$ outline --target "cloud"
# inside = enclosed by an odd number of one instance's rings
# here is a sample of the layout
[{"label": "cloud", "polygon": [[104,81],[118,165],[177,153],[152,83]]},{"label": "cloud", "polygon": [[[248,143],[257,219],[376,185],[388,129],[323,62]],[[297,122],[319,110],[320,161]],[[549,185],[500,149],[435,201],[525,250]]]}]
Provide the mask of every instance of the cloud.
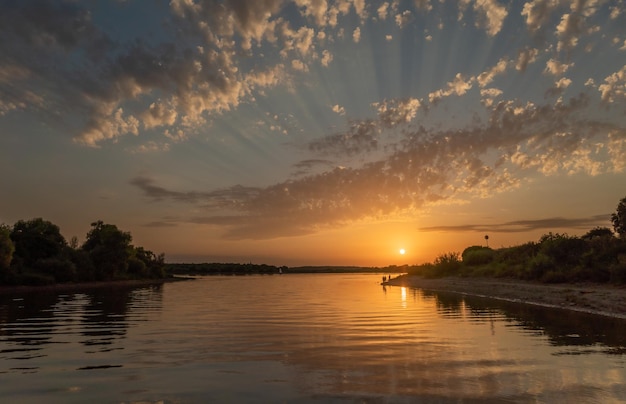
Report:
[{"label": "cloud", "polygon": [[535,63],[537,56],[539,53],[538,49],[532,48],[526,48],[518,51],[518,56],[515,67],[519,71],[524,72],[529,64]]},{"label": "cloud", "polygon": [[520,220],[500,223],[486,224],[466,224],[454,226],[436,226],[419,228],[418,230],[422,232],[457,232],[510,233],[524,232],[536,230],[552,230],[560,228],[566,228],[587,229],[606,224],[609,218],[610,214],[603,214],[589,217],[577,218],[570,218],[554,217],[541,219],[525,220]]},{"label": "cloud", "polygon": [[560,76],[564,74],[570,68],[574,66],[573,62],[568,64],[566,63],[562,63],[559,61],[552,58],[548,60],[546,64],[546,68],[543,72],[556,76]]},{"label": "cloud", "polygon": [[324,50],[322,53],[322,56],[321,63],[324,67],[328,67],[332,61],[333,59],[333,55],[328,50]]},{"label": "cloud", "polygon": [[560,96],[565,90],[565,89],[571,85],[572,81],[571,79],[564,77],[562,77],[555,82],[552,87],[547,89],[545,95],[547,97],[551,97]]},{"label": "cloud", "polygon": [[411,23],[413,19],[413,16],[411,11],[409,10],[405,10],[395,16],[395,21],[397,26],[401,29],[405,27]]},{"label": "cloud", "polygon": [[501,74],[505,72],[509,64],[508,59],[500,59],[497,64],[490,69],[478,75],[477,80],[481,88],[483,88],[492,82],[496,76]]},{"label": "cloud", "polygon": [[345,115],[345,109],[344,107],[337,104],[331,107],[332,111],[340,115]]},{"label": "cloud", "polygon": [[408,99],[386,100],[380,103],[374,103],[373,107],[377,109],[378,113],[378,118],[382,125],[389,127],[392,127],[399,124],[405,124],[410,122],[415,118],[418,111],[422,105],[419,99],[413,98],[406,98]]},{"label": "cloud", "polygon": [[600,91],[602,101],[609,103],[613,103],[616,99],[620,98],[624,98],[626,95],[626,64],[620,70],[608,76],[604,79],[604,83],[598,86],[598,90]]},{"label": "cloud", "polygon": [[352,36],[354,42],[356,43],[360,42],[361,36],[361,32],[359,27],[358,27],[354,29]]},{"label": "cloud", "polygon": [[[391,99],[376,105],[379,114],[375,120],[352,121],[345,131],[325,136],[309,144],[309,151],[320,157],[304,160],[295,166],[298,176],[263,188],[236,187],[214,191],[171,191],[146,178],[138,178],[131,182],[153,200],[166,199],[207,207],[207,214],[181,220],[224,226],[226,237],[259,239],[315,232],[321,229],[360,221],[410,215],[427,206],[475,198],[483,198],[519,187],[535,175],[551,176],[583,174],[594,176],[602,173],[621,172],[626,169],[626,128],[622,124],[590,119],[580,112],[587,109],[592,100],[586,93],[560,103],[540,105],[504,100],[491,103],[486,109],[488,117],[483,121],[462,129],[436,129],[413,125],[412,111],[417,111],[416,102],[410,99]],[[503,224],[498,231],[511,231],[539,226],[529,222],[519,221]],[[600,220],[577,223],[570,221],[544,221],[542,226],[584,226],[597,224]],[[502,96],[497,89],[484,89],[482,97]],[[496,225],[471,230],[494,231]],[[341,165],[332,162],[327,156],[339,161]],[[409,114],[399,112],[408,107]]]},{"label": "cloud", "polygon": [[475,0],[474,6],[474,10],[478,13],[480,17],[477,21],[477,26],[484,26],[489,36],[495,36],[501,29],[504,21],[508,14],[506,8],[495,0]]},{"label": "cloud", "polygon": [[186,192],[172,191],[160,186],[155,185],[155,181],[147,177],[139,176],[131,179],[130,184],[140,189],[145,196],[155,201],[160,201],[169,199],[174,201],[186,203],[200,203],[206,208],[221,208],[226,209],[241,208],[241,203],[247,199],[251,199],[259,192],[259,188],[239,186],[239,185],[228,188],[205,192],[192,191]]},{"label": "cloud", "polygon": [[373,151],[378,148],[378,139],[379,129],[376,123],[370,120],[358,122],[353,122],[347,132],[326,136],[318,140],[310,142],[308,146],[309,150],[324,155],[330,154],[335,155],[345,155],[349,156]]},{"label": "cloud", "polygon": [[302,60],[294,59],[291,63],[293,69],[299,71],[303,72],[307,72],[308,70],[308,66],[301,61]]},{"label": "cloud", "polygon": [[559,0],[532,0],[525,3],[522,10],[521,15],[526,17],[526,23],[529,30],[536,33],[544,24],[548,22],[551,15],[559,6]]},{"label": "cloud", "polygon": [[379,19],[384,20],[387,18],[389,9],[389,2],[384,2],[378,7],[377,12],[377,14]]},{"label": "cloud", "polygon": [[495,88],[489,88],[485,89],[481,89],[480,93],[482,98],[481,102],[487,107],[491,107],[493,104],[496,98],[503,94],[502,90]]},{"label": "cloud", "polygon": [[433,7],[431,3],[431,0],[414,0],[414,2],[416,9],[424,11],[431,11]]},{"label": "cloud", "polygon": [[474,78],[465,79],[461,73],[457,73],[453,81],[447,83],[447,88],[434,91],[429,94],[429,101],[432,105],[438,103],[441,99],[449,96],[454,94],[458,96],[464,95],[468,90],[472,88]]}]

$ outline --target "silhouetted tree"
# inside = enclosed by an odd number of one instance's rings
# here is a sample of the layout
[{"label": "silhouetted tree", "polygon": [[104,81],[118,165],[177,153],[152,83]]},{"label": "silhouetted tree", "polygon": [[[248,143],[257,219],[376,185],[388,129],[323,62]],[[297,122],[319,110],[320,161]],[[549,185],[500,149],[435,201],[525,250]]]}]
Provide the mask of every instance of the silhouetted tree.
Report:
[{"label": "silhouetted tree", "polygon": [[584,234],[581,238],[585,240],[590,240],[594,238],[601,237],[613,237],[613,231],[606,227],[597,227],[593,229]]},{"label": "silhouetted tree", "polygon": [[626,237],[626,197],[623,197],[620,201],[616,209],[616,212],[611,215],[611,219],[615,232],[621,237]]},{"label": "silhouetted tree", "polygon": [[98,221],[91,224],[92,228],[88,233],[85,242],[82,247],[83,250],[88,252],[95,268],[97,278],[109,280],[122,276],[127,272],[129,259],[131,255],[132,247],[130,243],[132,240],[130,233],[121,231],[114,225],[110,224],[106,224],[102,221]]},{"label": "silhouetted tree", "polygon": [[60,256],[67,244],[64,238],[61,234],[58,226],[41,218],[37,218],[27,221],[21,220],[15,223],[10,236],[15,246],[14,258],[19,258],[24,265],[31,268],[38,261],[44,259],[50,259]]},{"label": "silhouetted tree", "polygon": [[10,237],[10,228],[5,225],[0,225],[0,281],[3,275],[9,268],[13,255],[15,248],[13,242]]}]

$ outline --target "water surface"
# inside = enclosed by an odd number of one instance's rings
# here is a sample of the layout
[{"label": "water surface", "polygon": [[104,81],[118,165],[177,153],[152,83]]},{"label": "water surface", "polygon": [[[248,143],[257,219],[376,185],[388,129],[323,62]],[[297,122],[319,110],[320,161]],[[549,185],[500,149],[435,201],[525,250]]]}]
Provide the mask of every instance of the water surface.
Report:
[{"label": "water surface", "polygon": [[341,274],[288,275],[204,277],[194,281],[172,283],[150,288],[107,288],[74,293],[38,293],[19,296],[0,296],[0,402],[190,402],[559,402],[624,402],[626,398],[626,321],[456,295],[430,293],[415,289],[379,286],[381,275]]}]

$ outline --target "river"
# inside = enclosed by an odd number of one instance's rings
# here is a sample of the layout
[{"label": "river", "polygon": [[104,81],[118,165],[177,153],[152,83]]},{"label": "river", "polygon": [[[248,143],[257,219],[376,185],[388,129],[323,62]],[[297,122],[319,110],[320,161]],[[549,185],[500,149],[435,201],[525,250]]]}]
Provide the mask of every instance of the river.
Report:
[{"label": "river", "polygon": [[0,402],[25,403],[72,403],[339,402],[429,402],[442,403],[505,402],[534,403],[583,402],[606,403],[626,401],[626,321],[499,301],[380,285],[382,274],[287,274],[258,276],[214,276],[150,287],[133,288],[115,287],[67,293],[42,292],[0,296]]}]

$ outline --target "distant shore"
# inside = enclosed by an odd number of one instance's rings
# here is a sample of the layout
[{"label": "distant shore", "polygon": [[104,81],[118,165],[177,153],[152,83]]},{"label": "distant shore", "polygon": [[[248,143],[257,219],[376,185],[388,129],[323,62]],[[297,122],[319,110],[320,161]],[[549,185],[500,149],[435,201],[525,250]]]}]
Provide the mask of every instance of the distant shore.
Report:
[{"label": "distant shore", "polygon": [[418,276],[402,275],[383,283],[384,285],[412,287],[432,291],[450,292],[542,306],[558,308],[617,318],[626,319],[626,287],[607,284],[593,284],[589,283],[577,284],[547,284],[515,280],[488,278],[464,278],[456,277],[432,278],[425,278]]}]

